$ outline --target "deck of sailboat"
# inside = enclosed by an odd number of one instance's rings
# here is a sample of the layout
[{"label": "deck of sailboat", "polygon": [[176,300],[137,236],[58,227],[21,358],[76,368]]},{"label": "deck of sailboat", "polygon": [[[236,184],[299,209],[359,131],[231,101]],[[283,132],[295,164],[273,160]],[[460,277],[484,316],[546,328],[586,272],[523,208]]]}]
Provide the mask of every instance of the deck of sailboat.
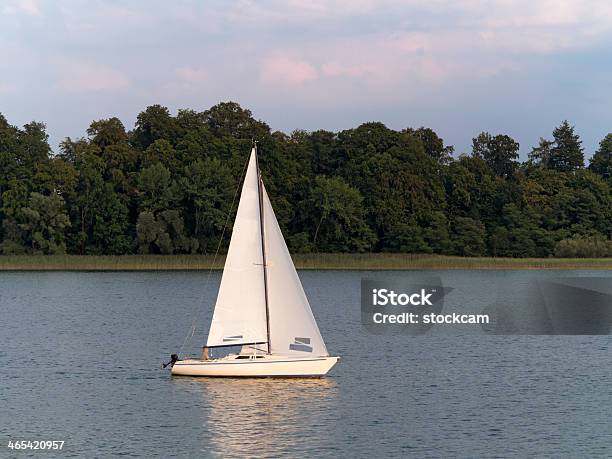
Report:
[{"label": "deck of sailboat", "polygon": [[266,356],[266,358],[261,360],[257,359],[248,359],[241,360],[224,358],[214,359],[206,359],[192,358],[178,361],[174,365],[194,365],[225,364],[252,364],[256,363],[260,364],[283,363],[303,362],[304,361],[310,362],[311,361],[322,361],[331,358],[326,356],[305,358],[299,358],[284,356]]},{"label": "deck of sailboat", "polygon": [[287,378],[303,377],[316,378],[324,376],[339,358],[326,356],[310,357],[301,357],[277,355],[238,355],[234,354],[223,358],[206,360],[195,358],[176,361],[172,369],[172,375],[218,377],[264,377]]}]

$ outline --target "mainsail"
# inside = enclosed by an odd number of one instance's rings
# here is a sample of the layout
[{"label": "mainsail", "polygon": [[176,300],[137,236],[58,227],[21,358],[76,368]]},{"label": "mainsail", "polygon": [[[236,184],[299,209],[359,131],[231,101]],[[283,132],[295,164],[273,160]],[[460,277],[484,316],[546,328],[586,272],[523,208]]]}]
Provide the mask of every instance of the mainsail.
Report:
[{"label": "mainsail", "polygon": [[264,291],[263,263],[260,226],[259,193],[256,151],[253,147],[247,169],[228,251],[206,346],[222,346],[255,343],[267,343],[266,309]]},{"label": "mainsail", "polygon": [[[206,346],[219,346],[266,343],[270,354],[294,356],[329,356],[286,245],[265,188],[258,177],[257,157],[256,148],[252,148],[223,274]],[[263,218],[263,236],[266,244],[262,244],[261,218]],[[264,259],[266,263],[266,272],[264,276]],[[264,212],[260,216],[260,204]],[[266,252],[264,256],[262,249],[264,245]]]}]

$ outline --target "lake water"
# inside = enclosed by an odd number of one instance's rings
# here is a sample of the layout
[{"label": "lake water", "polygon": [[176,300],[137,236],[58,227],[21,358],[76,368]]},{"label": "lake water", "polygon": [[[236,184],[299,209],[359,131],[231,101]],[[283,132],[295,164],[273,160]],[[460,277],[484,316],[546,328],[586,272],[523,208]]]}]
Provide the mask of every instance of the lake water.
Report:
[{"label": "lake water", "polygon": [[[126,272],[104,273],[70,272],[0,273],[0,365],[0,457],[54,457],[48,453],[11,451],[6,448],[9,440],[65,440],[64,448],[56,457],[105,457],[116,455],[139,457],[443,457],[612,457],[612,349],[609,336],[492,336],[480,333],[429,333],[422,336],[369,334],[360,323],[360,281],[362,277],[384,277],[392,274],[343,271],[311,272],[299,273],[330,352],[343,358],[325,380],[253,380],[173,378],[159,364],[180,347],[198,309],[202,312],[193,344],[201,345],[208,327],[220,275],[191,272]],[[550,272],[516,271],[451,271],[435,273],[455,288],[446,303],[471,301],[478,312],[490,302],[497,284],[519,276],[551,276]],[[612,277],[611,272],[563,272],[575,276],[595,275]]]}]

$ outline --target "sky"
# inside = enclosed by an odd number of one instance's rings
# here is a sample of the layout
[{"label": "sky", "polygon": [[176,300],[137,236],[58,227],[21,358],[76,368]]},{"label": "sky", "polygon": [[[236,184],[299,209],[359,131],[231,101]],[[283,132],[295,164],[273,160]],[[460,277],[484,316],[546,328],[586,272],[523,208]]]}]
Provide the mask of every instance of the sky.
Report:
[{"label": "sky", "polygon": [[523,160],[541,136],[550,138],[553,128],[567,118],[581,137],[588,159],[602,138],[612,130],[612,3],[608,0],[404,0],[367,0],[151,1],[3,0],[0,4],[0,110],[11,124],[20,126],[32,120],[46,122],[53,150],[64,137],[81,138],[92,120],[118,116],[130,130],[138,113],[150,104],[163,104],[174,113],[180,108],[204,110],[221,101],[235,101],[276,130],[344,130],[369,121],[381,121],[391,128],[430,126],[459,152],[470,152],[471,139],[482,131],[513,136],[520,144]]}]

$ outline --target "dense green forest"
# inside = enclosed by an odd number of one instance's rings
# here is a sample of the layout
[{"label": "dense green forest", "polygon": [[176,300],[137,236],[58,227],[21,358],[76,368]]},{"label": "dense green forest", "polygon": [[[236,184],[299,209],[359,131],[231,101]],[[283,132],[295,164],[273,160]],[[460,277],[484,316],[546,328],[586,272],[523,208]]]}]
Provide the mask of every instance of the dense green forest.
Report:
[{"label": "dense green forest", "polygon": [[318,131],[272,132],[266,123],[253,119],[251,112],[230,101],[201,112],[181,109],[175,117],[164,107],[154,104],[138,115],[134,129],[128,132],[117,117],[92,122],[84,138],[63,140],[57,154],[52,154],[44,124],[34,121],[20,128],[13,126],[0,114],[0,251],[4,254],[48,254],[215,253],[229,215],[229,225],[220,247],[226,249],[231,231],[231,207],[254,138],[259,141],[261,166],[275,211],[292,252],[398,252],[451,254],[465,256],[543,257],[554,256],[612,256],[612,133],[605,136],[586,168],[580,137],[566,120],[533,148],[526,162],[518,162],[519,144],[509,136],[483,132],[473,139],[472,153],[457,156],[431,128],[392,130],[375,121],[341,132]]}]

